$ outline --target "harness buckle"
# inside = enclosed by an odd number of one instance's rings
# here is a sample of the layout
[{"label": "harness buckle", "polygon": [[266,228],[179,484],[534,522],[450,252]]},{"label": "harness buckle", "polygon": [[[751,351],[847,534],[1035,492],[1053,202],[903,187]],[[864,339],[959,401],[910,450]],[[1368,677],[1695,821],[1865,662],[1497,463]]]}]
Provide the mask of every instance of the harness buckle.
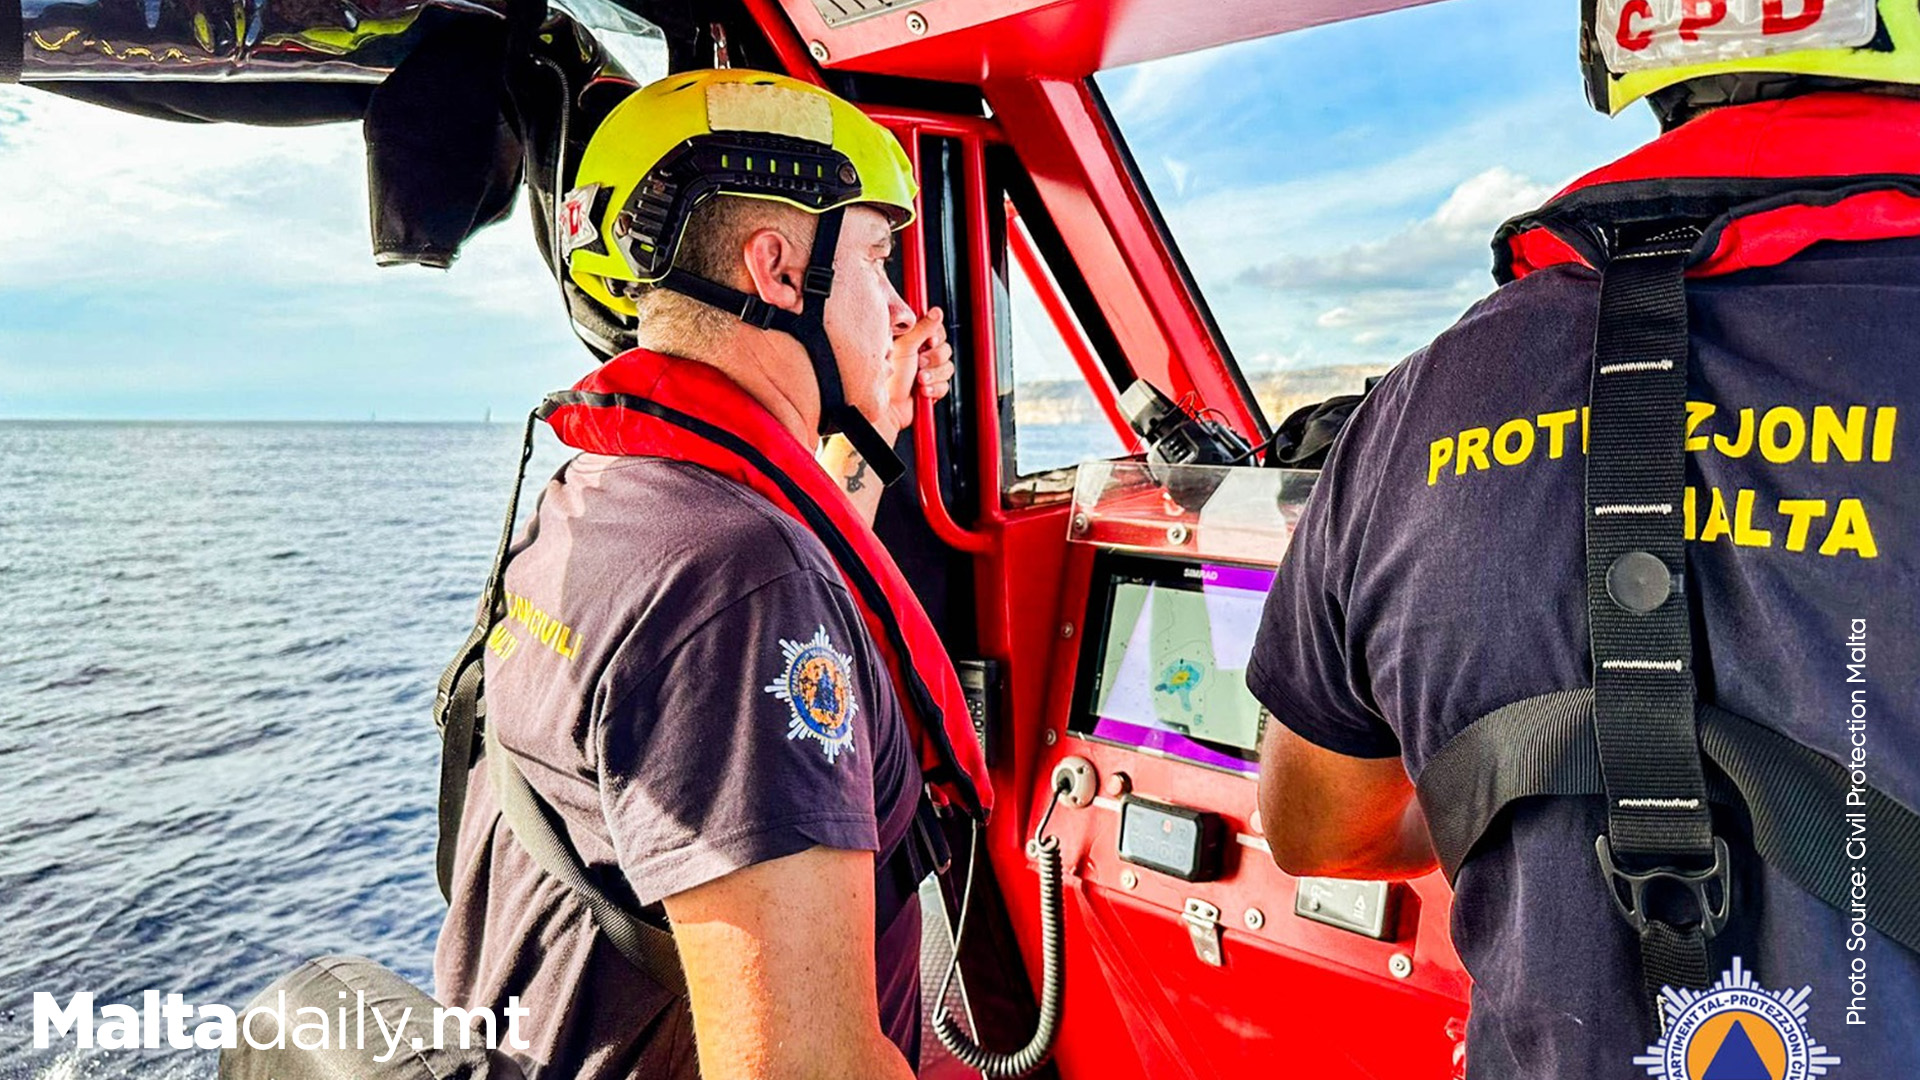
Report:
[{"label": "harness buckle", "polygon": [[803,276],[803,294],[825,297],[831,293],[834,282],[834,268],[830,265],[808,265]]},{"label": "harness buckle", "polygon": [[[1646,896],[1650,886],[1659,881],[1674,882],[1692,895],[1700,914],[1698,923],[1674,929],[1699,930],[1705,940],[1711,940],[1723,929],[1730,915],[1731,903],[1730,859],[1726,843],[1717,836],[1713,838],[1713,863],[1703,870],[1685,870],[1664,865],[1641,873],[1625,870],[1615,862],[1608,835],[1600,834],[1595,845],[1600,867],[1617,910],[1638,933],[1644,935],[1650,923],[1656,920],[1646,913]],[[1717,904],[1710,890],[1716,883],[1720,889]]]},{"label": "harness buckle", "polygon": [[742,321],[764,331],[770,328],[780,310],[757,296],[749,295],[745,300],[739,313],[739,317]]}]

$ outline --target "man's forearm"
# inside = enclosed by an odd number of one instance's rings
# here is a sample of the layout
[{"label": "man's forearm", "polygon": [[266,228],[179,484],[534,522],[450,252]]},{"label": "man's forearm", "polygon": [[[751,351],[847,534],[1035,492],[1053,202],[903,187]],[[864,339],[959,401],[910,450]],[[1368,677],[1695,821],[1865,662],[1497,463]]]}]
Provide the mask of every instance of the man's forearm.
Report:
[{"label": "man's forearm", "polygon": [[1351,850],[1344,859],[1336,859],[1336,866],[1323,874],[1329,876],[1383,880],[1418,877],[1432,870],[1437,861],[1420,804],[1416,801],[1409,804],[1394,829],[1384,832],[1375,843]]},{"label": "man's forearm", "polygon": [[824,469],[845,492],[863,521],[872,526],[884,486],[874,473],[869,464],[854,448],[846,436],[836,434],[826,441],[817,459]]},{"label": "man's forearm", "polygon": [[[754,865],[664,899],[686,975],[702,1077],[714,1080],[911,1080],[913,1073],[899,1049],[884,1036],[879,1017],[873,925],[873,853],[819,847]],[[795,910],[819,913],[803,921],[791,917]]]},{"label": "man's forearm", "polygon": [[1279,724],[1271,724],[1263,745],[1259,801],[1270,852],[1282,870],[1294,875],[1376,879],[1411,878],[1431,870],[1436,863],[1426,821],[1400,759],[1358,759],[1318,747]]}]

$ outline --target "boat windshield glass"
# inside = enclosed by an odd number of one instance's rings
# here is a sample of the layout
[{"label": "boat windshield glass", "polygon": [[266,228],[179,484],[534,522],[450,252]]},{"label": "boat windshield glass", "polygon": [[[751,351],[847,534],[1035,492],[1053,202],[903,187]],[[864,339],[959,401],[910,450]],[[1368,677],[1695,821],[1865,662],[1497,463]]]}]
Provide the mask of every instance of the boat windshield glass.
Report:
[{"label": "boat windshield glass", "polygon": [[1569,7],[1528,0],[1451,0],[1102,72],[1094,77],[1203,299],[1270,421],[1336,394],[1352,393],[1427,342],[1492,289],[1490,237],[1505,218],[1538,205],[1569,181],[1658,134],[1652,115],[1641,107],[1610,121],[1586,105],[1577,64],[1577,17]]}]

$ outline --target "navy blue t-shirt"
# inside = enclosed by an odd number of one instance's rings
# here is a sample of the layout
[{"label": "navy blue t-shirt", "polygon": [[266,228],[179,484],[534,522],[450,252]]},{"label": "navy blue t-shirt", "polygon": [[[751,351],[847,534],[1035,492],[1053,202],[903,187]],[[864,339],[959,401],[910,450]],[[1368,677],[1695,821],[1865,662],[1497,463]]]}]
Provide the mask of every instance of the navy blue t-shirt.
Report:
[{"label": "navy blue t-shirt", "polygon": [[[875,853],[875,976],[881,1027],[910,1063],[918,1057],[920,912],[890,856],[908,837],[921,789],[917,758],[890,679],[849,591],[820,539],[751,489],[689,462],[582,454],[548,484],[506,569],[507,614],[488,641],[485,704],[502,746],[551,808],[601,887],[646,906],[752,866],[819,847]],[[542,870],[504,822],[484,763],[476,768],[462,824],[451,902],[435,956],[437,997],[448,1004],[502,1008],[515,996],[526,1010],[526,1047],[512,1050],[533,1080],[693,1080],[698,1070],[691,1026],[669,992],[640,975],[612,947],[579,897]]]},{"label": "navy blue t-shirt", "polygon": [[[1386,378],[1353,417],[1310,501],[1268,602],[1247,681],[1280,721],[1315,744],[1355,757],[1401,756],[1413,778],[1453,734],[1502,704],[1591,684],[1585,611],[1583,420],[1598,303],[1598,274],[1564,265],[1503,287]],[[1843,763],[1861,745],[1868,780],[1910,808],[1920,806],[1920,259],[1920,240],[1818,245],[1785,265],[1696,281],[1689,288],[1693,348],[1688,466],[1689,591],[1700,605],[1694,640],[1702,700],[1775,728]],[[1605,809],[1598,798],[1529,800],[1511,814],[1511,835],[1468,863],[1456,881],[1453,939],[1475,983],[1467,1056],[1474,1080],[1645,1076],[1633,1061],[1657,1035],[1640,1002],[1636,940],[1609,901],[1593,856]],[[1766,868],[1748,867],[1761,914],[1717,941],[1770,989],[1810,987],[1805,1022],[1811,1038],[1842,1058],[1831,1076],[1920,1076],[1920,959],[1870,929],[1851,949],[1849,920]],[[1850,682],[1851,639],[1865,638],[1862,681]],[[1849,966],[1864,961],[1865,992],[1857,1003]]]}]

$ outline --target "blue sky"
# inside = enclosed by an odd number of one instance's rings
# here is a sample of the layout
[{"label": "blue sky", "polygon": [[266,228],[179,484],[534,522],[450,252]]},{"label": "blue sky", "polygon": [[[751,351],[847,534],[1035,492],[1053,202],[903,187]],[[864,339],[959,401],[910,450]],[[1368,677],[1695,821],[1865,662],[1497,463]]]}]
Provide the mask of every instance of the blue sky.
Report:
[{"label": "blue sky", "polygon": [[0,88],[0,270],[0,417],[194,419],[481,419],[489,407],[504,420],[583,373],[590,358],[573,338],[522,216],[480,234],[450,271],[376,267],[371,260],[362,141],[355,124],[297,129],[175,124],[136,118],[13,86]]},{"label": "blue sky", "polygon": [[[266,129],[150,122],[12,86],[0,90],[0,306],[0,418],[449,419],[507,418],[582,372],[589,358],[572,337],[523,217],[482,233],[450,272],[375,268],[369,256],[362,149],[357,128]],[[1434,5],[1104,73],[1099,80],[1236,354],[1249,370],[1345,363],[1388,364],[1432,336],[1489,287],[1487,238],[1500,220],[1653,134],[1652,119],[1639,111],[1610,122],[1585,108],[1576,69],[1574,5],[1533,0],[1451,0]],[[1070,374],[1052,360],[1021,369],[1027,378]]]},{"label": "blue sky", "polygon": [[1577,5],[1536,0],[1452,0],[1104,73],[1098,81],[1183,252],[1242,366],[1250,371],[1358,363],[1385,367],[1423,344],[1491,288],[1489,239],[1501,221],[1544,200],[1568,181],[1654,137],[1657,125],[1643,108],[1609,120],[1586,106],[1577,65]]}]

